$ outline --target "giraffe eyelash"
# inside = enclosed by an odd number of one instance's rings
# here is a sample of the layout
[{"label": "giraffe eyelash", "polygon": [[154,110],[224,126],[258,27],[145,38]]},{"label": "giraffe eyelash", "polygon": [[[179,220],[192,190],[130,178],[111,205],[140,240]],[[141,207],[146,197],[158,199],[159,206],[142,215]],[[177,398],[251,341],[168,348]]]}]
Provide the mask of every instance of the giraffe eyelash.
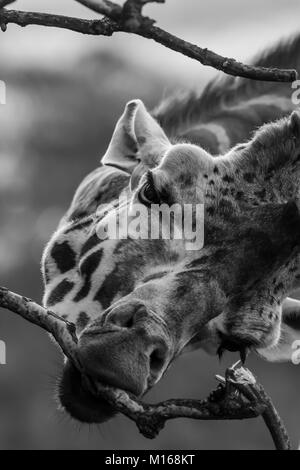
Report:
[{"label": "giraffe eyelash", "polygon": [[156,189],[154,181],[153,174],[151,170],[148,170],[146,174],[146,183],[148,183],[150,187],[153,191],[156,191]]},{"label": "giraffe eyelash", "polygon": [[160,195],[155,186],[154,180],[152,172],[149,169],[146,175],[146,180],[139,192],[138,197],[139,201],[143,204],[149,207],[153,204],[158,204],[162,201]]}]

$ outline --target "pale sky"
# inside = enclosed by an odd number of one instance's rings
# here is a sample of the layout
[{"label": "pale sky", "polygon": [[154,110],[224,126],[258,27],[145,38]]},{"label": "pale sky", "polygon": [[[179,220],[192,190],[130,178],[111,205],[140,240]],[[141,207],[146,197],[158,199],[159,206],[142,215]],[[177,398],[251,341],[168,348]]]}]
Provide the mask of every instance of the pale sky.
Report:
[{"label": "pale sky", "polygon": [[[246,61],[269,44],[300,30],[300,0],[206,0],[167,0],[165,5],[158,4],[148,5],[145,11],[157,20],[158,25],[183,38],[204,47],[208,47],[218,53]],[[5,63],[10,61],[16,64],[29,64],[33,61],[48,66],[65,67],[67,63],[93,50],[112,50],[121,54],[134,64],[139,64],[145,67],[153,68],[165,78],[169,77],[187,86],[197,85],[198,81],[214,73],[211,69],[200,65],[192,60],[170,51],[152,41],[131,35],[117,33],[113,38],[97,37],[90,37],[67,31],[36,26],[28,27],[25,30],[10,24],[7,33],[1,34],[0,53],[0,60]],[[18,0],[12,7],[22,9],[58,13],[89,18],[97,16],[73,0]]]}]

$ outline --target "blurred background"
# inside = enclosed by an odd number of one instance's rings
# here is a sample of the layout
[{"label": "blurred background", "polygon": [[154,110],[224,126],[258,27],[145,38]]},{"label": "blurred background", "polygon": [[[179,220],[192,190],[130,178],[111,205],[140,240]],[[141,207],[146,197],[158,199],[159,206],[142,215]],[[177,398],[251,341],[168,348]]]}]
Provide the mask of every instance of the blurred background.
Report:
[{"label": "blurred background", "polygon": [[[150,109],[165,96],[183,89],[202,88],[216,72],[141,37],[118,34],[110,38],[85,36],[67,31],[33,26],[23,29],[8,24],[8,32],[0,34],[0,78],[7,84],[7,105],[0,105],[0,266],[1,284],[41,302],[42,286],[39,263],[43,248],[68,205],[75,189],[84,175],[96,166],[110,139],[114,125],[128,99],[141,98]],[[200,422],[189,420],[170,421],[157,439],[150,441],[142,437],[132,423],[121,416],[99,427],[79,425],[57,410],[54,396],[55,384],[61,370],[61,355],[44,332],[3,309],[0,318],[0,338],[7,344],[7,365],[0,366],[0,449],[272,449],[272,443],[261,419],[239,422]],[[208,0],[168,0],[165,5],[147,5],[147,13],[157,19],[160,26],[190,41],[224,55],[246,60],[277,40],[299,30],[300,4],[298,0]],[[181,357],[148,398],[149,402],[175,397],[205,398],[215,385],[214,376],[238,358],[228,354],[221,364],[201,351]],[[300,441],[300,369],[293,365],[271,365],[254,357],[249,359],[249,365],[270,393],[288,428],[295,447]],[[19,0],[12,8],[58,13],[89,18],[96,16],[71,0]]]}]

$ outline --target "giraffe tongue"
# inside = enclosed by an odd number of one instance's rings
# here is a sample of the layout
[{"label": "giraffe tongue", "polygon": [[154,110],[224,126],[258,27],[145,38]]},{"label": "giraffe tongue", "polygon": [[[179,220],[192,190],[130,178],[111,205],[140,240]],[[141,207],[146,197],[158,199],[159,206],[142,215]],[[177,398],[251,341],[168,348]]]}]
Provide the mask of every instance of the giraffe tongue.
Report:
[{"label": "giraffe tongue", "polygon": [[249,349],[245,347],[246,348],[244,348],[240,350],[240,355],[241,361],[244,365],[245,363],[249,353]]},{"label": "giraffe tongue", "polygon": [[231,352],[239,352],[241,361],[244,365],[250,351],[248,347],[229,342],[223,341],[221,345],[219,347],[217,351],[220,361],[225,351],[227,350]]}]

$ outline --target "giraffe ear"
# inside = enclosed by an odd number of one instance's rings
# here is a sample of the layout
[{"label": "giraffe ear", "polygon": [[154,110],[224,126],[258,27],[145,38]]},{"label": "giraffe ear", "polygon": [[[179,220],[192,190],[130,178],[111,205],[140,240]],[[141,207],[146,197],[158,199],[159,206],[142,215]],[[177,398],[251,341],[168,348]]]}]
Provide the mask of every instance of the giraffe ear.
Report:
[{"label": "giraffe ear", "polygon": [[145,167],[147,169],[158,165],[161,158],[167,148],[171,145],[163,130],[146,109],[141,100],[135,100],[127,103],[123,114],[119,120],[114,131],[110,144],[102,160],[103,164],[117,167],[131,174],[138,165]]}]

